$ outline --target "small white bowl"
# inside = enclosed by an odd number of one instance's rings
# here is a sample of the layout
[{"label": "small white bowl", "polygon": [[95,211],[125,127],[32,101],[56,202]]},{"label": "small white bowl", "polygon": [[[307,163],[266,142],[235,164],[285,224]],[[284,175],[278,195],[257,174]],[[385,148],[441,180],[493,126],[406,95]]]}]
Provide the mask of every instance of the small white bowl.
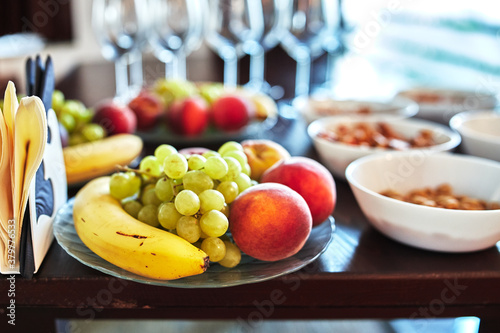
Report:
[{"label": "small white bowl", "polygon": [[304,119],[309,123],[317,119],[330,116],[339,115],[372,116],[379,116],[386,119],[398,119],[411,117],[418,113],[418,104],[409,99],[402,97],[397,97],[392,100],[387,102],[383,102],[363,100],[338,100],[323,96],[313,96],[306,98],[299,98],[294,101],[294,107],[298,109]]},{"label": "small white bowl", "polygon": [[362,211],[373,226],[388,237],[405,244],[424,249],[447,252],[466,252],[482,250],[494,246],[500,239],[500,210],[456,210],[424,206],[398,200],[379,194],[383,190],[391,189],[403,194],[413,190],[428,187],[434,188],[443,183],[451,184],[454,193],[491,202],[500,202],[500,163],[477,157],[447,153],[427,154],[422,151],[407,152],[397,152],[368,156],[357,160],[348,166],[346,176],[351,188]]},{"label": "small white bowl", "polygon": [[[353,125],[357,123],[368,123],[375,124],[381,120],[377,118],[342,116],[333,116],[319,119],[311,123],[308,127],[308,134],[311,138],[321,160],[334,175],[339,178],[345,179],[345,169],[351,162],[361,157],[378,153],[384,153],[388,151],[394,151],[389,149],[350,145],[339,142],[333,142],[317,136],[324,131],[333,130],[340,125]],[[413,137],[422,130],[427,129],[432,131],[434,140],[438,144],[425,148],[413,148],[410,150],[416,150],[421,149],[433,152],[451,151],[459,145],[461,140],[460,135],[446,126],[428,121],[411,118],[404,119],[396,119],[389,121],[383,121],[390,125],[396,132],[408,138]]]},{"label": "small white bowl", "polygon": [[496,106],[497,102],[495,95],[484,92],[453,89],[422,87],[417,87],[405,90],[399,92],[395,97],[403,97],[408,98],[416,102],[419,106],[418,117],[447,124],[451,118],[458,113],[470,110],[492,109]]},{"label": "small white bowl", "polygon": [[462,137],[462,147],[465,153],[498,161],[500,161],[500,113],[492,110],[485,110],[483,111],[468,111],[457,114],[450,121],[450,127],[459,132]]}]

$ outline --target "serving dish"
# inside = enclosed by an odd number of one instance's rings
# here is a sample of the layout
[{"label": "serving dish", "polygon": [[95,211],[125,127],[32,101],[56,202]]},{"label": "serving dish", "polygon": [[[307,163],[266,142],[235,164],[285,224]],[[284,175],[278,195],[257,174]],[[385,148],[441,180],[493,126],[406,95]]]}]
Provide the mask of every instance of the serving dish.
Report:
[{"label": "serving dish", "polygon": [[294,100],[294,107],[297,108],[304,119],[309,123],[320,118],[337,115],[373,116],[377,116],[383,119],[397,119],[411,117],[418,113],[418,105],[410,99],[403,97],[397,97],[389,101],[385,102],[366,100],[345,100],[335,99],[323,96],[312,96],[305,98],[298,98]]},{"label": "serving dish", "polygon": [[446,252],[467,252],[483,250],[493,246],[500,240],[500,209],[492,210],[468,210],[431,207],[398,200],[381,194],[383,191],[390,190],[402,193],[428,187],[433,188],[441,184],[450,184],[454,193],[491,202],[500,203],[500,163],[472,156],[448,153],[429,153],[421,151],[392,152],[363,157],[351,163],[346,170],[346,178],[362,211],[373,226],[388,237],[405,244],[423,249]]},{"label": "serving dish", "polygon": [[479,110],[475,111],[470,111],[462,112],[452,117],[450,121],[450,127],[459,132],[462,138],[461,146],[465,153],[498,161],[500,161],[500,112],[492,110]]},{"label": "serving dish", "polygon": [[416,116],[426,119],[436,121],[442,123],[447,124],[454,115],[463,111],[474,110],[493,109],[497,104],[497,99],[495,95],[484,92],[454,89],[425,87],[416,87],[404,90],[397,93],[396,97],[403,97],[408,98],[416,102],[419,106],[419,110]]},{"label": "serving dish", "polygon": [[[353,126],[357,124],[364,123],[374,126],[381,121],[378,117],[332,116],[316,120],[309,125],[307,131],[309,136],[313,141],[314,146],[318,153],[321,160],[335,176],[341,179],[345,179],[345,169],[351,162],[361,157],[374,154],[387,152],[391,150],[385,148],[353,145],[346,144],[341,142],[333,142],[320,136],[320,133],[336,130],[339,126]],[[436,144],[430,147],[414,148],[409,148],[412,150],[417,150],[421,149],[430,152],[450,151],[456,148],[460,143],[461,139],[459,134],[453,131],[446,126],[425,120],[411,118],[405,119],[395,119],[384,123],[388,124],[394,131],[408,138],[413,137],[423,130],[431,130],[433,138]]]},{"label": "serving dish", "polygon": [[205,273],[176,280],[157,280],[140,276],[122,269],[104,260],[89,249],[80,239],[74,227],[72,214],[74,199],[70,199],[58,212],[54,221],[54,235],[60,246],[71,256],[83,264],[106,274],[116,277],[147,284],[180,288],[219,288],[260,282],[274,278],[297,271],[315,260],[325,251],[332,240],[335,227],[335,223],[332,217],[320,225],[313,228],[311,233],[303,248],[294,256],[275,262],[266,262],[255,259],[243,254],[241,263],[233,268],[226,268],[214,263]]}]

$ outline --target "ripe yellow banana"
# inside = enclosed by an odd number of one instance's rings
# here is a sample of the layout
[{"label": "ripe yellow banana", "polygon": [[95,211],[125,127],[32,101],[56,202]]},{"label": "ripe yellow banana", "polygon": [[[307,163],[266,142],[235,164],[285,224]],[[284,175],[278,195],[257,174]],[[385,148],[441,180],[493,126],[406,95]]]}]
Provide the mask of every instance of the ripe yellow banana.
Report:
[{"label": "ripe yellow banana", "polygon": [[171,280],[202,273],[208,268],[209,258],[204,252],[178,236],[138,221],[123,210],[120,203],[109,194],[109,177],[100,177],[89,182],[78,192],[75,199],[73,211],[74,223],[77,233],[85,245],[102,258],[119,267],[139,275],[156,279]]},{"label": "ripe yellow banana", "polygon": [[97,141],[70,146],[63,149],[67,181],[68,184],[73,184],[109,174],[115,171],[116,165],[127,165],[140,155],[143,145],[141,138],[132,134],[117,134]]}]

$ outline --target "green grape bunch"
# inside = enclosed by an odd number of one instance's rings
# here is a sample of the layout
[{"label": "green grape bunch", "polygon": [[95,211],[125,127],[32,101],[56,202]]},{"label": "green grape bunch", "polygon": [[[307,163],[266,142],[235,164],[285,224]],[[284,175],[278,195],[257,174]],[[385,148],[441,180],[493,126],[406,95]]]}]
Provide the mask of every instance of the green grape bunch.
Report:
[{"label": "green grape bunch", "polygon": [[228,235],[229,224],[228,220],[230,205],[240,193],[257,183],[251,180],[250,175],[251,170],[246,156],[240,143],[233,141],[225,142],[217,151],[210,150],[200,154],[181,154],[172,145],[162,144],[156,148],[153,155],[146,156],[141,160],[138,169],[124,168],[110,177],[110,194],[122,203],[123,209],[132,216],[149,225],[166,230],[175,234],[205,251],[212,262],[216,262],[225,267],[234,267],[241,261],[241,252]]}]

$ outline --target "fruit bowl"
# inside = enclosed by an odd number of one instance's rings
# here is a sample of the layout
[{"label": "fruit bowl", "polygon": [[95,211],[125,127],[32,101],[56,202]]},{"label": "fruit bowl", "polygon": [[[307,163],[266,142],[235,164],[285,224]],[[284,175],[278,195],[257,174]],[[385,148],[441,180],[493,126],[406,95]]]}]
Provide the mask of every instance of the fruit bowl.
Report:
[{"label": "fruit bowl", "polygon": [[379,154],[360,158],[349,165],[345,175],[361,209],[371,224],[382,233],[391,238],[402,243],[423,249],[447,252],[466,252],[482,250],[495,245],[500,239],[500,209],[492,210],[468,210],[431,207],[402,201],[380,194],[382,191],[391,190],[401,193],[406,193],[412,190],[428,187],[433,188],[444,183],[450,184],[454,193],[491,202],[500,202],[500,193],[496,179],[500,179],[500,163],[476,157],[447,153],[428,154],[423,151],[410,151]]},{"label": "fruit bowl", "polygon": [[459,132],[462,138],[462,148],[465,153],[498,161],[500,161],[500,113],[492,110],[485,110],[483,111],[468,111],[457,114],[450,121],[450,127]]},{"label": "fruit bowl", "polygon": [[386,102],[381,102],[365,100],[340,100],[319,96],[315,97],[313,96],[308,98],[296,99],[293,104],[300,112],[303,118],[309,123],[320,118],[337,115],[370,116],[378,116],[385,119],[406,118],[414,116],[418,111],[418,105],[411,100],[403,97],[397,97],[390,101]]},{"label": "fruit bowl", "polygon": [[54,235],[60,246],[70,255],[83,264],[106,274],[116,277],[146,284],[180,288],[218,288],[248,284],[264,281],[297,271],[318,258],[327,248],[332,240],[335,227],[334,221],[331,217],[324,223],[313,229],[303,248],[295,255],[286,259],[275,262],[266,262],[255,259],[243,254],[241,263],[237,267],[231,268],[226,268],[214,263],[205,273],[176,280],[159,280],[147,278],[134,274],[118,267],[106,261],[97,255],[84,245],[76,232],[73,221],[73,207],[74,199],[70,199],[58,212],[54,221]]},{"label": "fruit bowl", "polygon": [[[346,126],[350,128],[360,124],[367,124],[371,128],[379,123],[379,119],[371,117],[334,116],[322,118],[315,121],[308,126],[308,134],[313,141],[315,148],[319,154],[320,158],[333,174],[341,179],[345,179],[345,168],[353,161],[364,156],[395,150],[390,148],[365,146],[352,144],[348,144],[343,142],[333,142],[321,136],[322,133],[327,133],[331,131],[335,131],[342,126]],[[451,130],[446,126],[428,121],[411,118],[405,119],[397,119],[385,122],[397,133],[407,138],[412,138],[422,131],[430,131],[435,144],[427,147],[415,148],[407,148],[413,150],[424,150],[428,152],[432,152],[449,151],[457,147],[461,140],[459,134]]]},{"label": "fruit bowl", "polygon": [[496,97],[492,94],[482,92],[453,89],[424,87],[416,87],[409,89],[400,91],[395,97],[406,97],[416,102],[419,106],[418,117],[446,124],[450,121],[451,117],[458,113],[469,110],[476,110],[493,109],[497,103]]}]

